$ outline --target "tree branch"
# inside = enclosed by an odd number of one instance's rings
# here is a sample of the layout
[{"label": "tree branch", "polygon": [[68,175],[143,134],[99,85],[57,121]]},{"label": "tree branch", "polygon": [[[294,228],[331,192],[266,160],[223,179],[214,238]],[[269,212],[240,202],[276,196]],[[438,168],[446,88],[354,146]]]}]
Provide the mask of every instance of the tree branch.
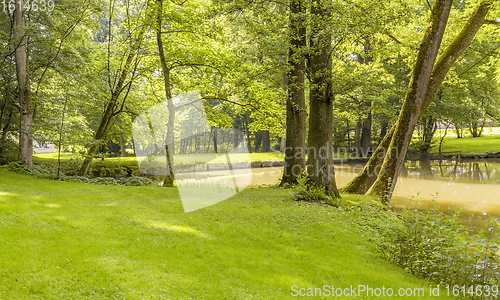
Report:
[{"label": "tree branch", "polygon": [[495,20],[484,20],[484,23],[482,24],[489,25],[493,25],[500,26],[500,22]]}]

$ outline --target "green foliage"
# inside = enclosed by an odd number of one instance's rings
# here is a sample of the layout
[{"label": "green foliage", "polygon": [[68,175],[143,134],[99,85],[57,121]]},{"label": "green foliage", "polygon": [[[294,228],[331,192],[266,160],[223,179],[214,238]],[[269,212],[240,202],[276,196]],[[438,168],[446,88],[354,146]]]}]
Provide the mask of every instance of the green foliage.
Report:
[{"label": "green foliage", "polygon": [[292,188],[292,196],[294,200],[299,201],[303,201],[324,203],[329,205],[338,206],[338,201],[333,199],[329,194],[328,196],[323,188],[317,187],[309,182],[308,176],[302,176],[297,179],[298,183]]},{"label": "green foliage", "polygon": [[133,176],[121,179],[116,179],[112,177],[97,177],[91,178],[79,176],[67,176],[61,171],[58,177],[57,165],[50,162],[35,162],[31,168],[24,165],[19,161],[8,163],[7,168],[8,170],[19,174],[35,176],[35,177],[56,180],[101,185],[113,185],[136,186],[149,186],[158,185],[155,181],[145,177]]},{"label": "green foliage", "polygon": [[445,214],[436,206],[423,211],[410,208],[405,209],[402,214],[402,222],[394,224],[380,244],[380,250],[385,258],[403,267],[409,272],[419,277],[431,280],[439,284],[460,285],[492,285],[498,283],[500,279],[500,271],[497,266],[500,261],[500,256],[498,250],[498,236],[499,220],[492,220],[491,225],[486,232],[482,232],[477,236],[472,236],[459,220],[460,212],[457,212],[450,216]]}]

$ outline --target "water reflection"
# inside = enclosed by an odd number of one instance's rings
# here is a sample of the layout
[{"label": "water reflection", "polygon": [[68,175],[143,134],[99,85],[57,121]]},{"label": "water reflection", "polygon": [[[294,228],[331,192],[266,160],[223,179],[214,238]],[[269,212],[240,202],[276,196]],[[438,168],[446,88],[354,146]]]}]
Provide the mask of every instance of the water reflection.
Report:
[{"label": "water reflection", "polygon": [[472,160],[468,161],[460,161],[442,160],[434,161],[426,160],[409,162],[405,164],[406,173],[407,173],[406,177],[414,178],[433,179],[452,179],[456,182],[463,182],[486,183],[500,184],[500,159],[493,159],[487,161],[483,160],[483,161]]},{"label": "water reflection", "polygon": [[[414,161],[406,163],[397,184],[391,204],[393,208],[397,210],[413,206],[415,201],[420,209],[425,209],[432,205],[439,205],[444,212],[452,213],[459,209],[463,211],[462,220],[467,221],[470,228],[480,228],[491,217],[500,217],[500,159],[492,160],[470,161]],[[277,184],[282,177],[282,167],[273,168],[258,168],[252,169],[252,174],[247,174],[242,170],[235,170],[235,176],[252,176],[250,186]],[[364,166],[359,164],[353,165],[346,164],[335,166],[337,185],[341,187],[349,182]],[[214,172],[196,172],[194,176],[199,180],[213,180],[213,177],[224,176],[223,172],[212,171]],[[179,174],[176,180],[182,180],[184,175],[193,178],[193,174]]]}]

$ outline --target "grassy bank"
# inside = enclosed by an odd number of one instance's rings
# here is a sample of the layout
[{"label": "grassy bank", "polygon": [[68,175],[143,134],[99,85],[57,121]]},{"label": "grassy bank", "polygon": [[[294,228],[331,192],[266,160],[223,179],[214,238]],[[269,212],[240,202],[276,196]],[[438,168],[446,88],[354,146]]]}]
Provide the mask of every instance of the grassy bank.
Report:
[{"label": "grassy bank", "polygon": [[[153,187],[132,187],[100,186],[44,180],[8,172],[0,168],[0,299],[81,299],[85,298],[128,299],[291,299],[291,286],[307,287],[366,285],[373,288],[424,288],[427,296],[429,284],[408,274],[402,269],[380,258],[372,239],[376,234],[375,228],[388,225],[383,223],[367,226],[370,221],[379,219],[380,212],[369,208],[346,212],[332,207],[294,202],[289,199],[289,191],[269,188],[248,189],[228,200],[195,212],[184,214],[176,189]],[[345,198],[354,201],[360,197]]]},{"label": "grassy bank", "polygon": [[[241,161],[247,160],[252,161],[279,160],[284,160],[284,154],[277,152],[265,152],[263,153],[249,153],[248,155],[244,154],[231,154],[236,160]],[[216,159],[213,154],[198,154],[194,155],[174,155],[175,162],[190,163],[197,161],[225,161],[225,155],[217,155]],[[111,162],[121,162],[127,164],[133,164],[137,165],[137,160],[135,156],[129,157],[113,157],[105,158],[104,161]],[[41,153],[33,155],[38,159],[43,160],[57,161],[57,153],[52,152],[50,153]],[[82,159],[81,155],[72,153],[61,153],[61,160],[66,161],[72,159]],[[102,159],[95,159],[94,163],[99,163]],[[143,159],[143,157],[139,157],[139,159]]]},{"label": "grassy bank", "polygon": [[[468,154],[487,153],[495,153],[500,152],[500,134],[483,134],[482,136],[477,138],[469,137],[464,137],[459,139],[455,136],[445,136],[442,148],[442,152],[459,152]],[[437,143],[431,150],[432,153],[436,153],[439,152],[439,140]]]}]

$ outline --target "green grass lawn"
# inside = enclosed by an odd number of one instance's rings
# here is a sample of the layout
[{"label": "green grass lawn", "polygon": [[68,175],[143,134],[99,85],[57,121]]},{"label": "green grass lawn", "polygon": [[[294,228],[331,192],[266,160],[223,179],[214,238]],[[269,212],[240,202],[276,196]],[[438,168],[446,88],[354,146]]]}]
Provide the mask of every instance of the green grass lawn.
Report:
[{"label": "green grass lawn", "polygon": [[[373,288],[424,288],[427,296],[429,283],[411,276],[402,269],[380,258],[368,227],[360,225],[362,213],[344,212],[332,207],[295,202],[289,199],[289,191],[271,188],[248,189],[230,199],[204,209],[185,214],[175,189],[156,187],[134,187],[100,186],[45,180],[12,173],[0,167],[0,291],[0,299],[291,299],[291,285],[306,287],[366,285]],[[372,297],[353,297],[353,299],[369,299]]]},{"label": "green grass lawn", "polygon": [[[472,154],[479,153],[493,153],[500,152],[500,134],[484,134],[480,137],[476,138],[468,137],[464,137],[459,139],[455,136],[446,136],[442,148],[442,152],[459,152]],[[431,152],[435,153],[439,152],[439,140],[436,145],[431,149]]]},{"label": "green grass lawn", "polygon": [[[251,161],[280,160],[284,160],[284,154],[279,152],[263,152],[265,153],[259,153],[240,154],[238,153],[232,154],[230,155],[237,160],[234,161],[242,161],[247,160]],[[208,161],[212,160],[217,161],[225,161],[225,155],[218,155],[214,160],[214,154],[197,154],[195,155],[175,155],[174,158],[176,162],[183,163],[191,163],[197,161]],[[134,155],[129,157],[113,157],[105,158],[104,161],[112,163],[131,164],[137,164],[137,159]],[[42,161],[57,161],[57,152],[52,152],[50,153],[45,153],[35,154],[34,157]],[[72,159],[82,159],[81,155],[73,153],[61,153],[61,161],[66,161]],[[93,163],[99,163],[102,159],[95,159]]]}]

